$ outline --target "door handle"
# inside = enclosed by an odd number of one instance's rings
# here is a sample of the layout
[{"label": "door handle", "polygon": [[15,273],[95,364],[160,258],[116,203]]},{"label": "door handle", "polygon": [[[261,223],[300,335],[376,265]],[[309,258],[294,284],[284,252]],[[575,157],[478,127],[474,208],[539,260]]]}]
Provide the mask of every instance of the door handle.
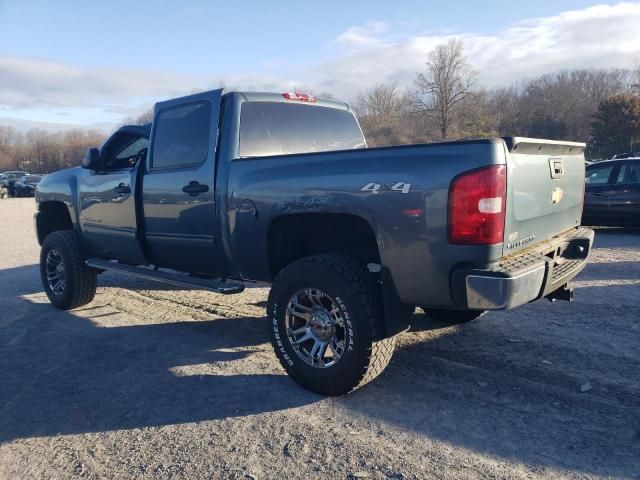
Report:
[{"label": "door handle", "polygon": [[604,196],[607,194],[604,192],[594,192],[590,194],[593,196],[595,196],[599,197]]},{"label": "door handle", "polygon": [[122,195],[129,194],[131,193],[131,188],[123,183],[120,183],[118,186],[113,189],[115,193]]},{"label": "door handle", "polygon": [[209,191],[209,187],[200,183],[196,181],[190,181],[189,184],[183,187],[182,190],[184,193],[188,193],[189,195],[194,197],[200,194],[200,193],[204,193]]}]

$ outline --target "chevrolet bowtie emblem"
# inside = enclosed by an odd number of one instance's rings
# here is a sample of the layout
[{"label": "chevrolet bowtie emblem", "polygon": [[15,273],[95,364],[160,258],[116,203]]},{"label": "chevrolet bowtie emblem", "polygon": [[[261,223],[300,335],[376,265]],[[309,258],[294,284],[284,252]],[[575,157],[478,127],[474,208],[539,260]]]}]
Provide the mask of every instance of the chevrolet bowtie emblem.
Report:
[{"label": "chevrolet bowtie emblem", "polygon": [[556,204],[560,202],[562,200],[564,192],[562,188],[556,187],[552,192],[551,198],[552,204]]}]

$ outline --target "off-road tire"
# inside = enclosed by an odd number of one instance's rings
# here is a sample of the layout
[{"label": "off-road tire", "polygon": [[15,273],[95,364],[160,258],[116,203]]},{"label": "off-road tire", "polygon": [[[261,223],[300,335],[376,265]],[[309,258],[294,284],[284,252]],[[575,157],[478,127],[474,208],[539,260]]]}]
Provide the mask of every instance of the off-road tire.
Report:
[{"label": "off-road tire", "polygon": [[420,307],[426,316],[434,320],[442,322],[451,325],[456,325],[470,322],[480,317],[486,313],[485,311],[467,310],[455,310],[435,309],[431,309],[424,307]]},{"label": "off-road tire", "polygon": [[[55,231],[46,236],[41,249],[40,262],[41,278],[45,292],[53,305],[62,310],[69,310],[82,306],[91,302],[95,296],[97,285],[97,271],[86,266],[82,255],[77,237],[73,231]],[[56,250],[62,259],[65,273],[65,286],[63,291],[58,294],[54,293],[49,285],[46,272],[46,258],[50,250]]]},{"label": "off-road tire", "polygon": [[[269,332],[276,355],[283,367],[292,379],[305,388],[322,395],[334,396],[345,394],[366,384],[378,376],[390,362],[395,345],[395,337],[383,338],[384,325],[380,286],[362,263],[350,256],[334,254],[327,254],[303,258],[293,262],[281,270],[274,281],[269,296],[267,310]],[[285,325],[286,306],[290,298],[298,291],[305,288],[318,288],[337,300],[346,321],[348,334],[345,341],[348,346],[337,364],[324,368],[319,368],[308,365],[296,354],[287,336]]]}]

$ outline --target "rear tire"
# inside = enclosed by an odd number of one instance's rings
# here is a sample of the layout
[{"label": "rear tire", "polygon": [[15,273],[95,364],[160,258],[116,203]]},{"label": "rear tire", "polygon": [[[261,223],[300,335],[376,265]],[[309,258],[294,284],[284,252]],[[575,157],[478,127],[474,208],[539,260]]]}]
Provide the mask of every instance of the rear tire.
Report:
[{"label": "rear tire", "polygon": [[463,324],[474,320],[484,315],[487,311],[465,310],[455,310],[435,309],[431,309],[424,307],[420,307],[426,316],[432,319],[451,325]]},{"label": "rear tire", "polygon": [[[295,261],[284,268],[275,279],[270,292],[267,309],[271,339],[276,355],[283,367],[293,380],[305,388],[319,394],[332,396],[345,394],[368,383],[379,375],[389,363],[395,346],[395,337],[383,338],[383,314],[380,288],[364,265],[355,259],[345,255],[330,254],[308,257]],[[316,346],[320,343],[326,343],[325,348]]]},{"label": "rear tire", "polygon": [[41,277],[44,289],[51,303],[59,309],[68,310],[82,306],[91,302],[95,296],[97,285],[97,271],[87,267],[84,261],[77,238],[73,231],[56,231],[46,236],[41,249],[40,264]]}]

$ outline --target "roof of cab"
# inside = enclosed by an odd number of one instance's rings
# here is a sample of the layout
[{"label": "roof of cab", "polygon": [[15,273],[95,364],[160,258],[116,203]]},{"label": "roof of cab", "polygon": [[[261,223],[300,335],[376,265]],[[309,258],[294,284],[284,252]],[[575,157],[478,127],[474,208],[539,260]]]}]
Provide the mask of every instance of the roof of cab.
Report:
[{"label": "roof of cab", "polygon": [[140,125],[125,125],[119,128],[118,128],[117,132],[123,132],[130,133],[148,138],[149,138],[151,130],[151,123]]}]

